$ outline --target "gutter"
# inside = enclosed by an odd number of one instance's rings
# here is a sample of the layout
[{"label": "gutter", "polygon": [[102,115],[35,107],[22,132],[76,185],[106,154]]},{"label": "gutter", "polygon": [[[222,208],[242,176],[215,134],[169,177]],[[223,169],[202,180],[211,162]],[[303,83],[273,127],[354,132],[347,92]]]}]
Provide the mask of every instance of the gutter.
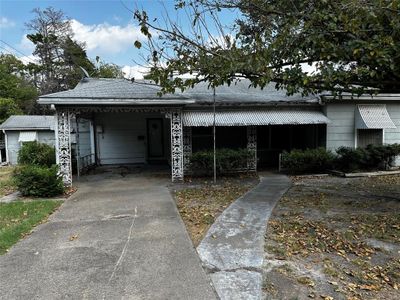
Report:
[{"label": "gutter", "polygon": [[79,98],[81,100],[72,100],[74,98],[70,98],[71,100],[62,100],[59,98],[39,98],[38,101],[39,104],[44,104],[67,105],[175,105],[190,104],[194,104],[195,100],[152,100],[140,100],[128,99],[124,100],[118,99],[106,99],[108,100],[101,99]]}]

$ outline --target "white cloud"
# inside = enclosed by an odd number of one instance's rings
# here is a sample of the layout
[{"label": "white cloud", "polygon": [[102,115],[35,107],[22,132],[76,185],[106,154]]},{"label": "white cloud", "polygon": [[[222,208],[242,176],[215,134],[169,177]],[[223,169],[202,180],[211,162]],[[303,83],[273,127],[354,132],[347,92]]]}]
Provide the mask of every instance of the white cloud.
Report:
[{"label": "white cloud", "polygon": [[121,68],[124,73],[124,77],[129,79],[133,78],[138,79],[143,79],[144,75],[145,75],[149,72],[149,68],[145,66],[140,66],[138,65],[134,66],[129,66],[127,65]]},{"label": "white cloud", "polygon": [[71,22],[71,26],[74,33],[74,38],[80,42],[86,42],[86,49],[91,52],[95,51],[104,54],[114,54],[122,52],[133,46],[134,40],[142,40],[145,38],[141,33],[139,28],[131,24],[125,25],[127,26],[112,25],[105,23],[94,25],[85,25],[74,19]]},{"label": "white cloud", "polygon": [[5,17],[0,17],[0,28],[6,28],[13,27],[15,26],[15,22],[12,21]]},{"label": "white cloud", "polygon": [[33,52],[35,48],[35,45],[29,40],[25,34],[24,34],[21,39],[20,43],[18,44],[18,48],[22,50],[22,52],[26,53],[29,52]]},{"label": "white cloud", "polygon": [[19,59],[20,60],[26,65],[30,63],[34,63],[38,64],[39,62],[39,58],[36,56],[32,55],[29,55],[25,56],[20,56]]}]

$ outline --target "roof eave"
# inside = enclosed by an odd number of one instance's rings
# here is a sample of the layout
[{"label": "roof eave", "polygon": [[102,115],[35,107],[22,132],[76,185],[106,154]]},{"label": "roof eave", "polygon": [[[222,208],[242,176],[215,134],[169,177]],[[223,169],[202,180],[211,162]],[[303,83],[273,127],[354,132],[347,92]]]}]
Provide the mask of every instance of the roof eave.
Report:
[{"label": "roof eave", "polygon": [[63,99],[57,98],[39,98],[37,103],[44,105],[52,104],[57,105],[78,105],[76,106],[83,105],[179,105],[192,104],[196,102],[193,100],[182,99],[160,100],[152,100],[148,99],[144,100],[130,99],[98,99],[82,98],[78,98],[81,100],[76,100],[77,98]]}]

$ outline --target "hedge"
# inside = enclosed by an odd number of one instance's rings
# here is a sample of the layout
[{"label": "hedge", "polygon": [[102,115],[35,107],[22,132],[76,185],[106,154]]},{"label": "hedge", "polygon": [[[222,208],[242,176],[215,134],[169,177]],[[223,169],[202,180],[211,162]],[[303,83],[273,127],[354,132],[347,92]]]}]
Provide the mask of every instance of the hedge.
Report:
[{"label": "hedge", "polygon": [[29,165],[45,166],[50,167],[56,163],[55,148],[49,145],[35,141],[31,142],[24,142],[18,153],[18,164],[24,165],[31,164]]}]

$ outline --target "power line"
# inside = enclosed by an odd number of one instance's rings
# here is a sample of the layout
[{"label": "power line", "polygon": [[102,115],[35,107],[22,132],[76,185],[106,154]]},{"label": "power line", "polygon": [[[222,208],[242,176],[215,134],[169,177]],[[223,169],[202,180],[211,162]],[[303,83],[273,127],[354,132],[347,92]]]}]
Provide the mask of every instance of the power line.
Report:
[{"label": "power line", "polygon": [[[32,59],[27,55],[19,50],[15,48],[11,45],[3,40],[0,40],[0,42],[4,43],[6,45],[12,49],[26,58],[32,62],[36,64],[37,62]],[[12,52],[8,50],[3,47],[1,48],[9,52],[10,53]]]}]

